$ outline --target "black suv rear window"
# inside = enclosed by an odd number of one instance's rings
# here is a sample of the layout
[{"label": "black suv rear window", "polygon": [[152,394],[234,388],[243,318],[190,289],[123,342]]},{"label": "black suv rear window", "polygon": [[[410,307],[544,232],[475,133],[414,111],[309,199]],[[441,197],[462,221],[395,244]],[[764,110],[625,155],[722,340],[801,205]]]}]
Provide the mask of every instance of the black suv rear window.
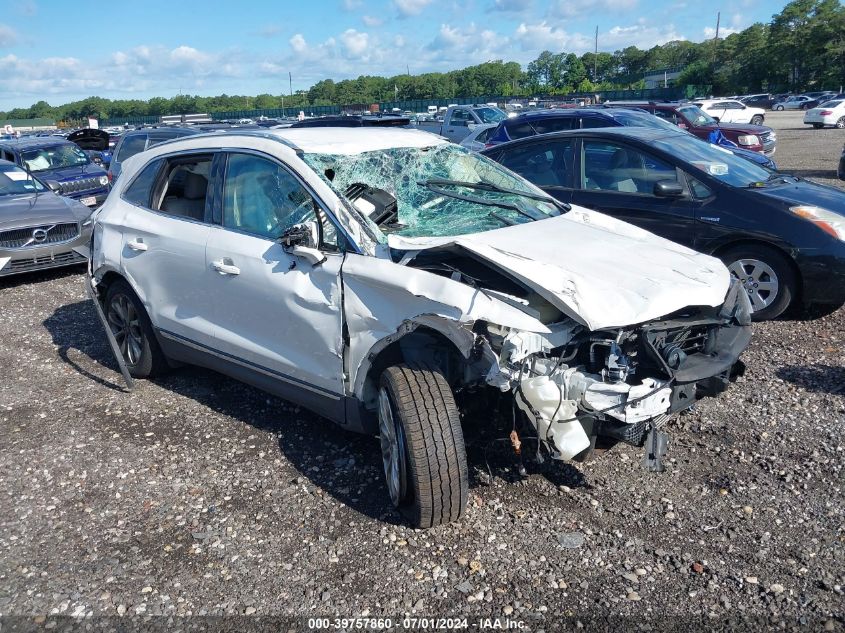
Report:
[{"label": "black suv rear window", "polygon": [[124,162],[124,161],[145,149],[147,138],[147,134],[137,134],[124,138],[119,150],[117,157],[117,162]]}]

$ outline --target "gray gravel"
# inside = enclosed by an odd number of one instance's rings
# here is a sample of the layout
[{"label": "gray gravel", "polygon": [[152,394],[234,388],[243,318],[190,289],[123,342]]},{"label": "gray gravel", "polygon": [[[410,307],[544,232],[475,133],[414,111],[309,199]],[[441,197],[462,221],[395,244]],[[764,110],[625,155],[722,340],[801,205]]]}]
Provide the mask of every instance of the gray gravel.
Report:
[{"label": "gray gravel", "polygon": [[[842,630],[845,583],[845,505],[843,470],[845,455],[845,309],[818,320],[756,324],[746,374],[727,394],[705,401],[674,425],[667,472],[653,475],[640,468],[641,451],[623,445],[588,464],[529,466],[529,476],[521,481],[504,455],[491,455],[492,481],[479,450],[469,452],[473,477],[468,514],[460,523],[427,531],[410,531],[389,507],[376,441],[341,431],[313,414],[213,373],[186,367],[155,383],[141,380],[135,393],[125,393],[91,305],[87,303],[78,269],[0,281],[0,615],[112,615],[133,628],[147,615],[506,615],[533,630],[557,630],[573,618],[619,617],[623,629],[642,622],[675,621],[691,629],[718,628],[743,616],[762,630],[768,617],[806,625],[812,630]],[[805,129],[792,114],[768,116],[779,132],[778,161],[784,168],[830,175],[845,137],[843,131]]]}]

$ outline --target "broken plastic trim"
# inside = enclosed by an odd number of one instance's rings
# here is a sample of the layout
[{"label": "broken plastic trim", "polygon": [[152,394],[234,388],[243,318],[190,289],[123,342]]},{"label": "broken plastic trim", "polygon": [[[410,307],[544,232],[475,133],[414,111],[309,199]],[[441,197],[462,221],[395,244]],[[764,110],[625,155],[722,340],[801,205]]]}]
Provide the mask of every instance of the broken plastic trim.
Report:
[{"label": "broken plastic trim", "polygon": [[85,278],[86,291],[94,306],[97,314],[105,331],[110,347],[116,359],[129,391],[134,389],[135,383],[128,370],[116,340],[113,334],[97,297],[94,292],[93,280],[90,273],[86,273]]}]

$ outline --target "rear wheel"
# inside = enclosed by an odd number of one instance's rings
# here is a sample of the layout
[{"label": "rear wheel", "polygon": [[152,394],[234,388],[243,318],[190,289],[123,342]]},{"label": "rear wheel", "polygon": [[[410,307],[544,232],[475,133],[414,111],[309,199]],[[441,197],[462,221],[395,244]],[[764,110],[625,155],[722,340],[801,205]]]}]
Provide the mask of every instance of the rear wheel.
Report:
[{"label": "rear wheel", "polygon": [[162,373],[167,367],[167,363],[152,330],[152,326],[142,303],[129,285],[124,281],[116,281],[110,285],[106,294],[105,311],[108,324],[116,340],[122,356],[131,375],[136,378],[147,378]]},{"label": "rear wheel", "polygon": [[841,117],[836,121],[835,126],[838,129],[845,129],[845,116],[844,116],[842,117]]},{"label": "rear wheel", "polygon": [[774,109],[776,111],[783,111],[784,109],[785,108],[781,105],[777,106],[775,106]]},{"label": "rear wheel", "polygon": [[418,365],[394,365],[386,369],[381,376],[378,401],[378,416],[380,440],[385,476],[391,501],[405,516],[413,527],[426,528],[458,520],[466,508],[468,489],[468,469],[459,413],[451,389],[443,375],[434,368]]},{"label": "rear wheel", "polygon": [[739,279],[748,295],[753,309],[752,318],[757,321],[769,320],[780,316],[789,306],[796,293],[797,283],[795,273],[786,258],[773,248],[763,245],[740,245],[732,248],[720,254],[721,259],[729,269],[733,277]]},{"label": "rear wheel", "polygon": [[764,117],[761,115],[754,115],[751,120],[750,123],[754,125],[762,125],[764,121]]}]

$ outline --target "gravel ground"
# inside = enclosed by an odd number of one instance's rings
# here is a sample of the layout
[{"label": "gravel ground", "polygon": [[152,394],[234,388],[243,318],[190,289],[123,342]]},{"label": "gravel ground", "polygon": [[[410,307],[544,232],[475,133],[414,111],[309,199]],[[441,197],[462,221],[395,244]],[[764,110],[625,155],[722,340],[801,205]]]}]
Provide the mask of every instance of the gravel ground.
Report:
[{"label": "gravel ground", "polygon": [[[521,481],[504,455],[490,455],[491,481],[480,449],[470,450],[472,481],[468,514],[459,523],[426,531],[409,530],[389,507],[376,441],[341,431],[319,417],[211,372],[186,367],[157,382],[140,381],[134,393],[125,393],[92,306],[85,299],[80,272],[71,270],[0,282],[0,544],[0,615],[28,616],[15,621],[21,628],[62,625],[49,616],[110,615],[125,629],[166,622],[151,615],[393,616],[464,616],[477,629],[476,617],[505,616],[531,630],[560,630],[581,622],[624,629],[661,623],[686,629],[721,628],[745,619],[755,631],[779,621],[813,630],[842,630],[845,580],[845,497],[843,490],[845,406],[845,309],[813,322],[788,320],[755,325],[753,344],[744,357],[749,369],[727,394],[705,401],[674,425],[666,473],[650,474],[640,467],[641,451],[623,445],[587,464],[529,466],[529,475]],[[778,161],[784,169],[831,181],[845,135],[842,131],[804,129],[798,113],[767,117],[779,134]],[[238,629],[261,620],[240,618]]]}]

